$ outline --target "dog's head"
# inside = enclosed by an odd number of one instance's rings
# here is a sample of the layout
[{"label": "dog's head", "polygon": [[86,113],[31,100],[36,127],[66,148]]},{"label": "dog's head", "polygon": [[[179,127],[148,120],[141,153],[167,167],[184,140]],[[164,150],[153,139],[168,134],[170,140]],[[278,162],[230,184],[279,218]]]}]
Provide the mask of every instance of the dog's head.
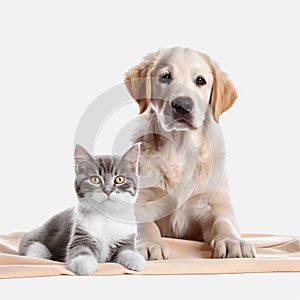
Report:
[{"label": "dog's head", "polygon": [[186,48],[171,48],[169,49],[161,49],[155,53],[148,54],[141,63],[129,71],[125,75],[125,83],[130,94],[139,104],[141,114],[151,108],[155,112],[161,124],[166,131],[179,130],[197,129],[202,125],[208,105],[211,105],[214,118],[218,122],[221,114],[232,106],[237,97],[236,91],[226,74],[219,69],[218,65],[205,54]]}]

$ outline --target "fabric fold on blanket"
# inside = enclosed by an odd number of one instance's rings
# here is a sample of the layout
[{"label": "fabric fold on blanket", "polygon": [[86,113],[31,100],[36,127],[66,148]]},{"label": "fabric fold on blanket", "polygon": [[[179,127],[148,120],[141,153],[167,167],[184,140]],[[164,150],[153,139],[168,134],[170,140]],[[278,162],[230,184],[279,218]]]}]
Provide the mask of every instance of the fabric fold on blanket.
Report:
[{"label": "fabric fold on blanket", "polygon": [[[238,259],[211,259],[212,253],[210,246],[207,243],[187,240],[165,238],[164,241],[171,251],[172,259],[163,261],[148,261],[145,270],[139,272],[131,271],[116,263],[105,263],[99,264],[99,269],[93,276],[130,274],[149,275],[195,274],[226,274],[249,273],[284,272],[300,272],[300,238],[289,236],[261,234],[243,234],[243,238],[253,243],[256,249],[257,257],[253,259],[240,258]],[[67,268],[66,264],[50,260],[19,256],[17,250],[22,233],[11,233],[4,235],[0,235],[0,278],[15,278],[69,275],[73,276],[76,275]]]}]

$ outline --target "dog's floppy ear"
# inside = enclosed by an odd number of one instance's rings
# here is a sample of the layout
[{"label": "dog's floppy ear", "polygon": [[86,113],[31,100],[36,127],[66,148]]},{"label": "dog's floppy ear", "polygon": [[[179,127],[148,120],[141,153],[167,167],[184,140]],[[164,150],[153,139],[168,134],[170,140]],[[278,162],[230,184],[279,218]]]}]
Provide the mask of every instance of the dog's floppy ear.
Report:
[{"label": "dog's floppy ear", "polygon": [[151,96],[151,78],[150,80],[152,68],[155,58],[155,53],[149,53],[143,60],[140,64],[134,67],[125,74],[125,84],[131,96],[138,102],[140,109],[140,114],[144,112],[148,107],[150,102]]},{"label": "dog's floppy ear", "polygon": [[214,81],[211,94],[211,104],[213,111],[214,118],[216,122],[219,122],[219,118],[221,114],[230,108],[233,104],[237,97],[237,93],[232,83],[228,78],[227,74],[221,71],[217,63],[211,61],[211,67]]}]

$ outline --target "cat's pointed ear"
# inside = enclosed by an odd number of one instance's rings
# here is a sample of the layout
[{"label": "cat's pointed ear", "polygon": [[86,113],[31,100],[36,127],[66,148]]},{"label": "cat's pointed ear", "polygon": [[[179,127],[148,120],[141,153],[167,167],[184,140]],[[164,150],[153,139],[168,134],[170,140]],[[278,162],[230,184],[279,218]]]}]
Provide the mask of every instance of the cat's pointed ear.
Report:
[{"label": "cat's pointed ear", "polygon": [[78,144],[76,144],[74,153],[75,163],[75,168],[76,172],[77,172],[82,164],[90,162],[91,163],[95,163],[95,161],[93,157],[90,154],[85,148]]},{"label": "cat's pointed ear", "polygon": [[131,171],[137,173],[138,171],[138,165],[140,154],[140,147],[141,143],[136,143],[123,155],[122,160],[122,161],[126,162],[129,166]]}]

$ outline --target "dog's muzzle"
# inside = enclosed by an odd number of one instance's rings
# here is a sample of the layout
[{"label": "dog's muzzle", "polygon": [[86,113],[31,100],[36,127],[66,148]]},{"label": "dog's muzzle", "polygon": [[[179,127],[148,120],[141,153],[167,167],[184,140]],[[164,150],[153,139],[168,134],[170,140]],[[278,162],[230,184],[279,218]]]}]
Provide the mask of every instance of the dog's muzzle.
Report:
[{"label": "dog's muzzle", "polygon": [[183,116],[183,115],[188,113],[193,109],[194,105],[194,103],[192,99],[188,97],[178,97],[172,101],[171,104],[175,111]]}]

